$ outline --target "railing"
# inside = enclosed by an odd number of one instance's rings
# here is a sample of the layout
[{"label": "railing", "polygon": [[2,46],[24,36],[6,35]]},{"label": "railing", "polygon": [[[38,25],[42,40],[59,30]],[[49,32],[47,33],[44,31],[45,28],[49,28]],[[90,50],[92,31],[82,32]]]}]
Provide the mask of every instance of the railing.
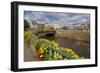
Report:
[{"label": "railing", "polygon": [[[57,45],[58,44],[45,39],[40,39],[30,32],[27,32],[30,37],[28,41],[29,41],[33,49],[34,49],[33,52],[35,51],[35,53],[37,49],[39,51],[35,54],[40,54],[37,56],[41,58],[38,59],[42,60],[40,59],[45,60],[58,60],[71,59],[78,59],[82,58],[78,56],[75,52],[70,49],[66,48],[63,48]],[[55,43],[56,45],[57,46],[54,45]]]}]

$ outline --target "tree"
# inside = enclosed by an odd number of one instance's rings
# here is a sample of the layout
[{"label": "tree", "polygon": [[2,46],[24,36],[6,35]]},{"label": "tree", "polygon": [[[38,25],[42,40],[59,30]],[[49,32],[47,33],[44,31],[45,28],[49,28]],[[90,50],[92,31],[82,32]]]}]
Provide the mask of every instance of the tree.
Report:
[{"label": "tree", "polygon": [[30,26],[28,21],[26,20],[24,20],[24,31],[25,31],[29,30]]}]

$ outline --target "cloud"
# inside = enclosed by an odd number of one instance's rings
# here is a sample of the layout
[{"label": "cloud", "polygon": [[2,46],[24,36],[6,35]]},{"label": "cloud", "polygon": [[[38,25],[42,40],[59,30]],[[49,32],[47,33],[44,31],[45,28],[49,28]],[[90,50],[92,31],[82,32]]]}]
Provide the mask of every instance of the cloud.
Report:
[{"label": "cloud", "polygon": [[42,22],[46,23],[44,22],[51,23],[56,23],[62,26],[70,24],[75,24],[79,23],[84,24],[85,23],[89,24],[90,22],[90,14],[85,14],[87,13],[83,14],[85,13],[65,13],[51,12],[41,12],[29,11],[25,11],[24,14],[24,18],[30,21],[35,20],[38,22]]}]

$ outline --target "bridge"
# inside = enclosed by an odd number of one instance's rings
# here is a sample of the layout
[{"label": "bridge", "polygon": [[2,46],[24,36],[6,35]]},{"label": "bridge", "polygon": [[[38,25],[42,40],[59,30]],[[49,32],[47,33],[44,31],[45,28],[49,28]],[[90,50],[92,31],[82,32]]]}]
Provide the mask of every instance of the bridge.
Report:
[{"label": "bridge", "polygon": [[52,36],[53,36],[57,33],[56,32],[55,30],[38,30],[34,32],[35,35],[39,37]]}]

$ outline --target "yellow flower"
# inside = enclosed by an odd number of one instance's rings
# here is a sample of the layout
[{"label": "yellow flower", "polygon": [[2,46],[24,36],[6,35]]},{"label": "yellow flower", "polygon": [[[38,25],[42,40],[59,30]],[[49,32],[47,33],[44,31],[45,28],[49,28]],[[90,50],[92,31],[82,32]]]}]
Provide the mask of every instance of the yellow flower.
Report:
[{"label": "yellow flower", "polygon": [[39,50],[40,53],[44,53],[43,47],[42,46]]},{"label": "yellow flower", "polygon": [[64,58],[64,60],[67,60],[67,58]]},{"label": "yellow flower", "polygon": [[81,59],[85,59],[85,57],[81,57]]}]

